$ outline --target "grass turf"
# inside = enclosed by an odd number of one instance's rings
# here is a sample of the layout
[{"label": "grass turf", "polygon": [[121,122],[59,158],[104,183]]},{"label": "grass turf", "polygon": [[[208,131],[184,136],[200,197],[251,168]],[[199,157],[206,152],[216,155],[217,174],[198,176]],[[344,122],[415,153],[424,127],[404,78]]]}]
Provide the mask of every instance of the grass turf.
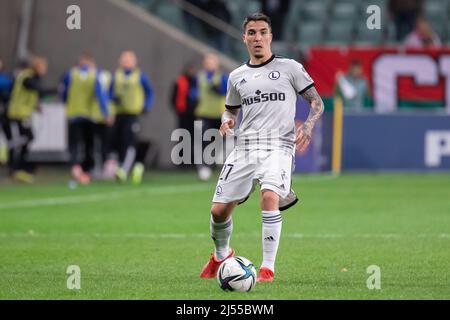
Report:
[{"label": "grass turf", "polygon": [[[328,176],[295,176],[294,187],[301,198],[301,203],[283,213],[283,231],[278,256],[275,283],[258,284],[251,293],[229,293],[221,291],[215,279],[205,280],[198,277],[201,268],[208,259],[213,246],[209,236],[209,207],[215,183],[199,183],[193,173],[151,173],[140,186],[99,183],[70,189],[64,176],[55,175],[31,186],[22,186],[5,183],[0,184],[0,299],[450,299],[450,174],[350,174],[335,178]],[[257,265],[261,263],[261,222],[258,194],[254,193],[248,202],[238,207],[234,215],[234,231],[231,245],[238,254],[247,257]],[[66,286],[67,277],[66,270],[69,265],[78,265],[81,269],[81,290],[69,290]],[[369,290],[365,284],[369,275],[365,271],[370,264],[381,267],[381,290]]]}]

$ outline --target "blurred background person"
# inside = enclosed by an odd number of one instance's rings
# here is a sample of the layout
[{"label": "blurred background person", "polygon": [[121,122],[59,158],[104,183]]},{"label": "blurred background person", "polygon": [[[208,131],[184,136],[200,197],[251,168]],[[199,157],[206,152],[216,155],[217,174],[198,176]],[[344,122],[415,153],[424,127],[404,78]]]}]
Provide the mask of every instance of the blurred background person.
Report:
[{"label": "blurred background person", "polygon": [[[195,112],[196,118],[202,122],[202,135],[209,129],[219,129],[221,124],[221,116],[225,109],[225,98],[227,86],[228,75],[220,71],[220,65],[218,55],[211,53],[209,53],[204,56],[203,63],[203,70],[200,71],[197,77],[198,88],[199,92],[199,100]],[[200,180],[210,180],[212,173],[212,167],[206,164],[202,164],[197,167]],[[202,148],[202,153],[207,144],[204,141]]]},{"label": "blurred background person", "polygon": [[357,60],[353,60],[350,64],[347,74],[339,73],[337,75],[337,79],[336,94],[341,97],[342,97],[343,101],[344,108],[353,110],[358,111],[362,111],[366,105],[366,102],[369,95],[369,89],[368,82],[363,73],[361,61]]},{"label": "blurred background person", "polygon": [[71,69],[64,77],[63,82],[62,100],[66,103],[69,132],[69,149],[71,160],[71,173],[74,179],[82,184],[88,184],[92,181],[90,173],[94,166],[94,155],[93,144],[94,124],[91,111],[93,107],[99,108],[100,113],[106,118],[109,117],[105,92],[102,89],[99,73],[95,66],[95,59],[89,54],[82,54],[79,59],[79,64]]},{"label": "blurred background person", "polygon": [[407,34],[411,32],[414,28],[415,23],[416,19],[422,12],[423,0],[389,0],[388,7],[389,12],[393,21],[395,25],[396,39],[398,41],[403,41]]},{"label": "blurred background person", "polygon": [[406,37],[403,44],[407,48],[436,48],[441,46],[441,41],[439,37],[432,29],[428,22],[422,16],[418,16],[415,23],[415,27]]},{"label": "blurred background person", "polygon": [[39,101],[43,96],[53,94],[57,90],[44,88],[42,82],[42,77],[47,73],[48,65],[47,60],[42,57],[35,57],[31,59],[30,67],[20,70],[15,78],[7,112],[9,128],[7,132],[9,151],[9,166],[13,179],[20,182],[31,183],[34,181],[34,169],[32,165],[28,163],[27,158],[30,143],[34,140],[34,136],[31,124],[31,117],[33,113],[38,107]]},{"label": "blurred background person", "polygon": [[93,148],[94,152],[93,156],[94,162],[94,168],[93,175],[98,178],[109,178],[107,173],[104,171],[109,148],[111,132],[111,128],[113,124],[113,111],[109,99],[109,90],[112,77],[109,71],[96,68],[98,69],[98,77],[107,108],[107,115],[102,112],[101,107],[97,99],[94,99],[90,109],[91,113],[91,119],[93,123]]},{"label": "blurred background person", "polygon": [[0,164],[4,164],[7,162],[8,154],[8,149],[6,141],[6,133],[9,129],[7,121],[7,116],[6,112],[9,99],[13,83],[13,78],[8,73],[4,72],[3,67],[3,62],[0,57]]},{"label": "blurred background person", "polygon": [[110,89],[110,97],[113,103],[115,117],[112,138],[114,142],[114,148],[118,153],[119,166],[116,172],[117,179],[121,182],[125,182],[133,166],[132,179],[133,182],[138,183],[141,181],[144,170],[144,165],[140,162],[135,163],[136,157],[137,135],[140,130],[140,126],[138,120],[138,116],[149,111],[153,103],[153,90],[148,76],[138,68],[136,54],[132,51],[125,51],[120,55],[119,62],[119,67],[114,74]]},{"label": "blurred background person", "polygon": [[190,134],[191,140],[191,163],[193,163],[193,143],[194,133],[195,109],[198,103],[197,69],[194,63],[190,61],[184,68],[181,74],[177,78],[172,88],[171,99],[172,106],[177,116],[177,127],[187,130]]}]

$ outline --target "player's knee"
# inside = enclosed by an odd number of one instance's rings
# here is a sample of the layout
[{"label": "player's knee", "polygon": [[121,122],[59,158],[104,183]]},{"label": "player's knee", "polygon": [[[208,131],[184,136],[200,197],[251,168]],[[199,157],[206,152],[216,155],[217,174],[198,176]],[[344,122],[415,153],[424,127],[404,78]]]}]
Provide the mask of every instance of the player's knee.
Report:
[{"label": "player's knee", "polygon": [[279,206],[279,198],[278,194],[273,191],[267,190],[263,190],[262,193],[261,205],[263,210],[269,211],[278,210]]},{"label": "player's knee", "polygon": [[211,214],[215,222],[222,222],[226,221],[229,216],[231,215],[232,211],[236,204],[232,203],[214,203],[211,208]]}]

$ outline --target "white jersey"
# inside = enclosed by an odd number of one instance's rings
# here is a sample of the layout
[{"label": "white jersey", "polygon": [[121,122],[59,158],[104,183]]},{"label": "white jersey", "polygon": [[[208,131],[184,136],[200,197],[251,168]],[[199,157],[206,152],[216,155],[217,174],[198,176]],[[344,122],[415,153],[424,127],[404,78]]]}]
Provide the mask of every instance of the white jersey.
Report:
[{"label": "white jersey", "polygon": [[251,65],[247,63],[237,68],[230,74],[227,88],[226,105],[227,109],[242,108],[242,118],[236,134],[238,136],[237,147],[243,147],[249,149],[260,148],[264,146],[272,148],[281,148],[293,153],[295,148],[295,119],[297,95],[301,94],[315,84],[302,65],[295,60],[273,55],[269,60],[259,65]]}]

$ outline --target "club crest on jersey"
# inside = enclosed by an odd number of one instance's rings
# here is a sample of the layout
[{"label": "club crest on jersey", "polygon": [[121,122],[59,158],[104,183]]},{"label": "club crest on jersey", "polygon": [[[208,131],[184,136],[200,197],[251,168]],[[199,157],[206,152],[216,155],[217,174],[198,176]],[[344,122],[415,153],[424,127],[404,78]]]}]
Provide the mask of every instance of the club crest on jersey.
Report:
[{"label": "club crest on jersey", "polygon": [[269,79],[273,80],[277,80],[280,76],[280,73],[277,71],[274,71],[270,72],[268,76],[269,78]]}]

